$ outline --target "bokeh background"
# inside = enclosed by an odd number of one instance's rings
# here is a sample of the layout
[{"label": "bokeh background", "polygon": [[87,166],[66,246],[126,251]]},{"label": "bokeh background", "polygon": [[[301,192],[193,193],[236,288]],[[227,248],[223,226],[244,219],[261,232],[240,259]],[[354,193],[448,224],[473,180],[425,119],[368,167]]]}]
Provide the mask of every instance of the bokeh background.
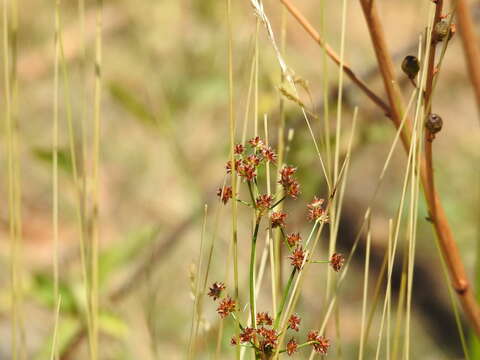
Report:
[{"label": "bokeh background", "polygon": [[[211,0],[143,1],[104,1],[103,17],[102,116],[100,199],[101,359],[185,359],[192,315],[192,282],[196,276],[204,204],[208,204],[206,244],[212,240],[218,203],[214,192],[223,182],[229,147],[226,2]],[[48,358],[54,320],[54,300],[52,296],[52,184],[51,159],[54,52],[54,2],[23,2],[19,14],[18,57],[18,132],[21,173],[23,317],[26,359]],[[444,119],[444,127],[434,144],[437,185],[469,273],[473,279],[480,222],[480,135],[479,118],[465,66],[460,39],[454,38],[449,46],[433,101],[433,109]],[[348,253],[375,188],[395,132],[387,118],[345,78],[343,116],[345,144],[348,139],[354,105],[360,107],[338,241],[341,252]],[[444,277],[423,200],[420,205],[413,305],[413,359],[463,359]],[[71,178],[66,117],[67,94],[63,85],[60,90],[60,259],[63,303],[58,339],[64,359],[86,359],[88,355],[84,325],[82,285],[75,193]],[[61,3],[61,17],[66,63],[68,67],[72,110],[78,137],[81,120],[86,122],[87,138],[91,142],[93,118],[95,3],[87,0],[83,33],[76,2]],[[295,21],[283,13],[280,2],[267,0],[263,4],[278,37],[283,15],[287,20],[286,62],[308,85],[309,93],[300,95],[318,114],[323,114],[323,79],[329,76],[331,120],[334,124],[338,71],[330,61],[327,73],[322,71],[322,51]],[[315,194],[326,196],[326,189],[312,140],[297,106],[286,102],[286,127],[295,130],[287,161],[297,166],[303,197],[288,203],[291,227],[308,232],[304,206]],[[428,0],[377,1],[404,94],[410,94],[411,84],[400,76],[400,63],[404,56],[417,53],[418,38],[427,26]],[[364,249],[362,241],[340,295],[339,320],[342,341],[334,341],[331,358],[356,359],[360,329]],[[244,116],[255,32],[255,16],[248,1],[233,1],[234,99],[239,134]],[[387,243],[388,219],[394,216],[399,201],[406,161],[403,149],[399,148],[375,203],[372,227],[372,276],[377,275]],[[384,94],[370,40],[358,1],[348,1],[345,60],[380,94]],[[2,206],[0,210],[1,283],[0,292],[0,359],[10,359],[10,314],[7,164],[5,146],[0,153]],[[271,43],[260,28],[259,117],[268,116],[271,144],[277,143],[280,72]],[[305,328],[314,327],[323,319],[325,275],[321,270],[308,277],[298,311],[304,315]],[[210,277],[211,281],[226,279],[230,226],[229,209],[220,210],[218,232]],[[206,299],[197,358],[212,359],[219,324],[214,305]],[[326,38],[335,50],[340,48],[341,1],[326,2]],[[241,210],[239,224],[241,281],[247,283],[249,212]],[[316,28],[320,28],[319,0],[295,1]],[[221,359],[234,356],[229,344],[231,324],[225,324]],[[375,316],[367,351],[374,352],[381,317]],[[267,284],[260,295],[259,309],[269,310],[271,290]],[[398,292],[400,271],[395,270],[394,295]],[[253,114],[249,114],[248,135],[252,135]],[[322,127],[314,123],[315,136],[322,136]],[[320,244],[320,252],[327,250],[327,239]],[[6,135],[2,126],[2,143]]]}]

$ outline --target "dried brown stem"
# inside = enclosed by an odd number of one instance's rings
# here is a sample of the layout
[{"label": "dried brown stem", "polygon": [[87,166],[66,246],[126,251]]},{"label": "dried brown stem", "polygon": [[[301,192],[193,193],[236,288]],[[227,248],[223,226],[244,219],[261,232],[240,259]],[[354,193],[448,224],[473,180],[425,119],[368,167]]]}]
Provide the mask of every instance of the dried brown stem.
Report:
[{"label": "dried brown stem", "polygon": [[474,24],[470,9],[467,0],[457,0],[457,15],[460,37],[461,37],[470,80],[471,80],[474,90],[476,98],[477,106],[480,111],[480,50],[477,37],[476,37]]},{"label": "dried brown stem", "polygon": [[[432,97],[433,83],[435,75],[435,61],[436,47],[438,42],[435,33],[435,25],[441,21],[443,6],[443,0],[437,0],[433,24],[431,31],[431,36],[430,43],[426,46],[430,46],[429,55],[427,66],[427,78],[425,90],[426,113],[428,117],[431,114],[432,102]],[[424,154],[425,158],[426,178],[425,180],[428,185],[425,190],[425,196],[431,199],[429,203],[433,204],[429,208],[430,214],[430,218],[433,219],[437,218],[436,202],[431,200],[435,198],[435,188],[433,164],[433,139],[435,135],[428,129],[426,129],[425,134],[424,148],[425,150]],[[444,41],[448,41],[447,37]]]},{"label": "dried brown stem", "polygon": [[[435,216],[432,221],[441,246],[442,252],[447,264],[453,285],[456,291],[465,313],[477,335],[480,335],[480,311],[478,305],[475,300],[472,289],[467,279],[466,272],[444,210],[437,193],[430,186],[428,179],[428,173],[433,171],[426,166],[425,158],[423,157],[421,167],[421,177],[426,200],[430,213],[435,210]],[[373,0],[360,0],[372,40],[380,70],[382,75],[392,111],[392,119],[397,127],[402,114],[401,99],[401,95],[395,85],[395,75],[392,61],[389,54],[381,22]],[[405,148],[408,149],[410,145],[410,137],[406,131],[402,135],[402,141]]]},{"label": "dried brown stem", "polygon": [[[286,8],[296,19],[307,32],[324,50],[329,57],[339,66],[341,64],[339,55],[330,47],[330,45],[323,40],[320,35],[303,15],[289,0],[279,0],[284,4]],[[382,99],[371,90],[365,82],[360,79],[348,65],[344,63],[342,68],[346,75],[379,107],[383,109],[387,116],[390,116],[390,108]]]}]

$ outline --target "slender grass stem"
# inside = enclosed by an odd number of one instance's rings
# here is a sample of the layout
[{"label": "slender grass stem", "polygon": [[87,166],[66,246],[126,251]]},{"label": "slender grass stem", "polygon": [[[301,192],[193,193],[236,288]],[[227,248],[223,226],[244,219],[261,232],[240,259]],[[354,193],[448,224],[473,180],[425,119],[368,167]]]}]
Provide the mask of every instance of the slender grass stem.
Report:
[{"label": "slender grass stem", "polygon": [[274,324],[274,328],[277,329],[280,323],[280,321],[286,302],[289,293],[297,270],[298,269],[294,268],[291,273],[288,280],[283,292],[283,295],[281,299],[280,304],[275,317]]},{"label": "slender grass stem", "polygon": [[261,221],[261,217],[259,215],[256,220],[254,232],[252,237],[251,250],[249,272],[249,283],[250,303],[250,307],[251,323],[253,328],[256,328],[256,323],[255,319],[256,313],[255,279],[256,254],[256,248],[259,226]]}]

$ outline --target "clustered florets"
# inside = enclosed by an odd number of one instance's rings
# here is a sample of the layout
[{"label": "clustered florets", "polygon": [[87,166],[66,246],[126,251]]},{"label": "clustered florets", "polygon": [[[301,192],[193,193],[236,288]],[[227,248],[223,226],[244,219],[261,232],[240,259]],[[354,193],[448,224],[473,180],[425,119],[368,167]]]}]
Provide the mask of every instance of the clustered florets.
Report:
[{"label": "clustered florets", "polygon": [[298,332],[299,330],[299,326],[301,322],[301,318],[294,314],[292,314],[289,319],[288,322],[288,328]]},{"label": "clustered florets", "polygon": [[257,325],[272,325],[273,321],[272,317],[267,313],[269,312],[260,312],[262,313],[257,313],[256,318]]},{"label": "clustered florets", "polygon": [[345,260],[343,255],[339,253],[333,253],[330,259],[330,264],[332,267],[334,271],[339,272],[341,269]]},{"label": "clustered florets", "polygon": [[223,187],[217,189],[217,195],[221,200],[224,204],[228,204],[227,203],[232,197],[233,196],[232,189],[230,186],[223,186]]},{"label": "clustered florets", "polygon": [[256,206],[259,211],[263,213],[271,208],[273,200],[273,196],[272,195],[264,194],[257,197],[256,202]]},{"label": "clustered florets", "polygon": [[225,288],[225,286],[223,282],[214,282],[210,288],[209,287],[209,291],[208,296],[212,297],[214,301],[215,301],[222,296],[221,295],[222,292]]},{"label": "clustered florets", "polygon": [[296,246],[300,241],[301,243],[301,238],[300,233],[296,232],[298,233],[293,233],[289,234],[286,238],[286,240],[289,246],[292,247]]},{"label": "clustered florets", "polygon": [[[256,349],[259,353],[271,356],[277,348],[280,332],[273,326],[274,320],[267,312],[258,312],[256,315],[256,327],[248,326],[244,327],[240,325],[240,332],[237,336],[233,336],[230,341],[231,346],[235,346],[241,344],[248,344]],[[330,345],[328,339],[323,336],[320,336],[318,331],[310,331],[307,336],[307,342],[300,347],[311,345],[315,351],[322,354],[326,354]],[[221,318],[225,318],[237,310],[237,304],[228,294],[219,303],[217,311]],[[209,289],[208,295],[215,300],[219,299],[226,286],[221,282],[214,282]],[[301,318],[294,313],[287,319],[287,329],[298,332]],[[288,342],[285,349],[281,351],[290,356],[297,352],[299,346],[296,339],[292,337]]]},{"label": "clustered florets", "polygon": [[292,253],[289,257],[290,260],[291,258],[291,265],[298,270],[302,268],[305,258],[305,252],[302,247],[302,246],[299,245],[294,249]]},{"label": "clustered florets", "polygon": [[280,178],[279,182],[283,187],[285,193],[295,199],[297,198],[300,193],[300,183],[296,180],[294,176],[297,170],[296,168],[289,166],[284,166],[280,172]]},{"label": "clustered florets", "polygon": [[[267,162],[275,163],[277,157],[276,153],[257,136],[257,137],[250,139],[248,142],[252,150],[252,154],[246,154],[246,149],[244,145],[240,144],[235,145],[234,150],[235,160],[234,158],[235,170],[241,178],[247,181],[254,181],[257,176],[257,169],[262,163]],[[232,162],[228,161],[226,165],[227,174],[232,172]]]},{"label": "clustered florets", "polygon": [[226,298],[222,299],[217,309],[218,314],[223,318],[227,317],[229,315],[235,311],[236,307],[236,302],[231,297],[227,296]]},{"label": "clustered florets", "polygon": [[280,227],[281,228],[285,227],[286,223],[285,222],[288,215],[287,214],[287,213],[280,211],[276,212],[272,212],[272,213],[270,217],[271,227],[274,228]]},{"label": "clustered florets", "polygon": [[315,196],[311,202],[307,205],[307,216],[308,220],[313,221],[317,221],[317,220],[326,222],[327,220],[328,222],[328,217],[327,212],[324,206],[324,199],[320,199]]},{"label": "clustered florets", "polygon": [[321,354],[326,354],[330,345],[329,340],[323,336],[319,335],[319,331],[310,331],[307,336],[308,340],[308,341],[315,342],[312,344],[315,351]]},{"label": "clustered florets", "polygon": [[[300,185],[296,177],[297,168],[285,164],[279,171],[278,183],[282,186],[282,191],[274,195],[260,193],[258,186],[258,172],[261,165],[268,163],[276,163],[277,155],[260,137],[256,136],[248,141],[248,145],[238,144],[233,147],[233,159],[227,162],[226,167],[227,174],[232,173],[233,167],[237,176],[247,183],[250,197],[249,202],[238,199],[236,190],[229,186],[223,186],[218,189],[217,194],[223,204],[227,204],[229,200],[233,199],[254,209],[256,225],[253,239],[256,239],[260,222],[263,217],[267,218],[272,229],[278,229],[290,252],[288,257],[291,265],[295,271],[301,271],[305,263],[309,262],[324,263],[328,262],[334,271],[340,271],[344,262],[344,256],[335,252],[329,260],[313,261],[309,258],[310,251],[308,239],[306,244],[302,244],[302,238],[299,232],[285,233],[287,213],[276,208],[286,197],[297,198],[300,194]],[[231,338],[231,345],[240,345],[254,348],[256,355],[263,359],[270,359],[275,350],[290,356],[305,346],[312,346],[315,351],[322,354],[326,354],[330,345],[329,340],[315,331],[310,331],[305,342],[301,344],[292,336],[283,349],[279,349],[279,335],[282,333],[278,323],[284,314],[280,313],[276,320],[270,316],[268,312],[258,312],[249,326],[243,326],[239,314],[235,314],[241,305],[227,295],[221,297],[225,289],[225,283],[215,282],[209,289],[208,295],[215,301],[219,299],[217,312],[222,319],[226,318],[230,315],[237,320],[239,333]],[[310,221],[321,222],[328,222],[328,208],[323,200],[316,197],[307,206],[307,216]],[[301,319],[297,314],[292,314],[286,320],[285,329],[294,332],[299,332]]]}]

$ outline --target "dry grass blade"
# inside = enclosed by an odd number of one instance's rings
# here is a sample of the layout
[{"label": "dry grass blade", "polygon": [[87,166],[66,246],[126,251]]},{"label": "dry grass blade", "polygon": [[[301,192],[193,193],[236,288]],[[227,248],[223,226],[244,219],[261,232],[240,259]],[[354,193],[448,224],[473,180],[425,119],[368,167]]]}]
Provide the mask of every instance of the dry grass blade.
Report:
[{"label": "dry grass blade", "polygon": [[280,0],[288,10],[297,20],[307,32],[325,51],[328,56],[338,65],[342,68],[345,73],[366,95],[388,115],[390,112],[389,106],[377,95],[372,91],[364,81],[359,78],[351,68],[345,62],[341,61],[341,57],[330,47],[330,45],[323,40],[320,35],[297,8],[288,0]]}]

